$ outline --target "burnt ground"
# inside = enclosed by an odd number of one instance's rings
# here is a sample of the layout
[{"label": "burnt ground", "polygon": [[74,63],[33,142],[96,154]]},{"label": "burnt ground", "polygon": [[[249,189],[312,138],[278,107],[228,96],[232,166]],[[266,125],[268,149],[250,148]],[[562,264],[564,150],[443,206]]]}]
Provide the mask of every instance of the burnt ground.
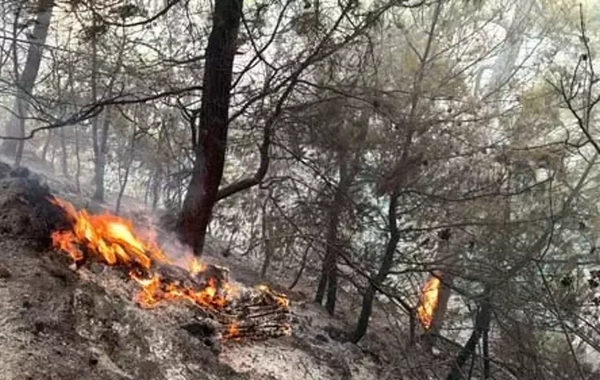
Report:
[{"label": "burnt ground", "polygon": [[[62,223],[55,210],[43,201],[49,193],[49,187],[40,184],[45,179],[29,173],[16,171],[0,163],[0,305],[0,380],[93,379],[119,380],[124,379],[164,380],[231,379],[303,380],[350,379],[401,379],[406,378],[393,362],[385,358],[381,351],[373,355],[373,350],[347,342],[342,335],[347,328],[341,320],[332,319],[320,308],[303,299],[303,294],[288,293],[292,302],[293,336],[257,342],[253,341],[216,343],[213,336],[186,327],[193,323],[206,323],[195,308],[184,303],[172,303],[150,310],[140,309],[132,299],[138,288],[120,271],[100,265],[84,266],[76,271],[68,267],[71,263],[66,254],[48,248],[48,235]],[[244,263],[224,262],[214,255],[206,260],[230,266],[232,278],[246,285],[261,283],[259,276]],[[78,201],[59,189],[51,189],[58,195],[76,204],[95,211],[101,208],[84,199]]]},{"label": "burnt ground", "polygon": [[54,252],[40,252],[27,241],[9,238],[0,242],[0,303],[2,307],[0,314],[0,378],[20,380],[120,379],[243,379],[229,368],[219,363],[208,347],[181,327],[184,320],[193,320],[193,313],[185,308],[175,312],[171,310],[143,310],[121,295],[82,277],[91,277],[92,272],[75,273],[67,268],[68,260]]},{"label": "burnt ground", "polygon": [[0,323],[0,379],[15,380],[143,379],[152,380],[175,379],[245,379],[229,367],[220,363],[212,348],[182,327],[200,319],[196,312],[185,305],[171,305],[153,310],[142,310],[130,300],[135,288],[122,273],[102,266],[81,269],[75,272],[69,268],[69,259],[63,254],[47,248],[49,232],[60,224],[61,219],[44,199],[48,190],[35,181],[8,171],[0,164],[0,216]]}]

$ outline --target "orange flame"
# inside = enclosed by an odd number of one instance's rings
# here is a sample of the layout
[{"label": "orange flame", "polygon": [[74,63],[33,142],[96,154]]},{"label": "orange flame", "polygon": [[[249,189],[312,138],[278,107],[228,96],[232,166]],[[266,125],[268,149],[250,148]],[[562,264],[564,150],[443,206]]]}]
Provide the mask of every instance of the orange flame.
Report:
[{"label": "orange flame", "polygon": [[78,246],[84,246],[89,251],[99,255],[108,265],[126,265],[130,266],[134,263],[145,269],[149,269],[153,261],[167,263],[168,259],[155,243],[144,242],[135,236],[132,223],[125,219],[110,214],[98,215],[90,215],[85,211],[78,211],[68,202],[55,198],[51,202],[65,210],[73,225],[70,231],[56,231],[51,235],[54,246],[70,254],[75,262],[83,260],[84,256]]},{"label": "orange flame", "polygon": [[265,285],[256,285],[255,288],[261,292],[265,294],[268,294],[275,299],[275,300],[281,307],[285,308],[289,306],[289,299],[284,295],[276,292]]},{"label": "orange flame", "polygon": [[225,336],[225,338],[230,339],[235,339],[235,340],[239,339],[240,335],[239,322],[232,322],[228,327]]},{"label": "orange flame", "polygon": [[[208,266],[189,255],[187,259],[187,270],[194,276],[203,275],[207,277],[204,289],[199,290],[184,286],[174,282],[168,282],[152,269],[155,264],[172,265],[174,264],[152,239],[141,239],[142,234],[136,232],[131,221],[109,214],[91,215],[84,211],[78,211],[68,202],[55,198],[50,201],[65,211],[72,225],[70,230],[53,232],[52,236],[53,246],[68,253],[76,263],[84,260],[85,255],[94,255],[109,265],[118,265],[130,268],[129,276],[143,288],[135,297],[135,301],[143,308],[152,308],[164,301],[186,300],[208,309],[223,309],[230,304],[232,297],[237,297],[239,293],[235,285],[209,276]],[[233,321],[227,328],[225,338],[235,338],[239,336],[239,323]],[[278,304],[288,306],[288,301],[285,296],[272,293],[267,286],[258,290],[275,296]]]},{"label": "orange flame", "polygon": [[429,330],[433,321],[434,313],[438,305],[442,283],[438,277],[432,276],[425,284],[421,293],[420,302],[417,312],[418,318],[425,330]]},{"label": "orange flame", "polygon": [[194,274],[198,274],[206,271],[208,269],[207,268],[206,264],[202,263],[198,260],[195,258],[193,258],[190,263],[189,265],[189,269],[190,273]]}]

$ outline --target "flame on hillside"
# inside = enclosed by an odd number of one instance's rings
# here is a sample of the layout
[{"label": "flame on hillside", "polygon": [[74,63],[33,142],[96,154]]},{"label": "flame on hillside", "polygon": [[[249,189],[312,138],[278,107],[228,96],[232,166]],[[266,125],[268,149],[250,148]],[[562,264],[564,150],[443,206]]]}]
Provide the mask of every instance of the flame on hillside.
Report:
[{"label": "flame on hillside", "polygon": [[[163,301],[189,301],[207,310],[221,311],[229,306],[239,294],[237,287],[212,272],[209,266],[199,261],[190,253],[186,256],[187,262],[186,273],[193,279],[202,279],[202,288],[198,289],[197,282],[193,286],[185,285],[180,281],[170,281],[162,277],[157,267],[175,267],[174,263],[157,244],[153,234],[137,232],[131,221],[111,214],[91,215],[85,210],[76,210],[72,204],[57,198],[50,201],[65,211],[71,224],[71,228],[63,231],[55,231],[52,235],[53,246],[68,253],[76,264],[80,263],[93,256],[108,265],[128,268],[130,277],[141,287],[141,291],[135,296],[135,300],[141,307],[148,308],[154,307]],[[262,294],[275,300],[274,304],[287,308],[288,300],[284,295],[274,292],[266,286],[261,286],[256,289]],[[235,320],[227,323],[224,339],[235,339],[239,337],[239,322]]]},{"label": "flame on hillside", "polygon": [[420,298],[419,306],[417,310],[417,316],[422,325],[425,330],[429,330],[433,321],[434,314],[438,306],[442,283],[439,277],[431,276],[425,284],[422,290]]}]

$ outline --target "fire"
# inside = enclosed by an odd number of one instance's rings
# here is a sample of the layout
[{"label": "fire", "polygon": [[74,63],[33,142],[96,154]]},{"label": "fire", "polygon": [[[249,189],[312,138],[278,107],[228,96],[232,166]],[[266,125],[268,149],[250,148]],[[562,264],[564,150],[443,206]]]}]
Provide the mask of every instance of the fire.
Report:
[{"label": "fire", "polygon": [[[143,234],[135,230],[132,222],[123,218],[109,214],[91,215],[83,210],[77,211],[75,207],[66,201],[55,198],[50,201],[65,211],[71,224],[71,229],[62,231],[55,231],[52,235],[53,246],[69,254],[76,264],[82,262],[88,257],[94,257],[111,266],[120,266],[129,269],[129,276],[141,287],[141,291],[135,296],[135,300],[142,308],[152,308],[164,301],[189,301],[209,311],[222,310],[228,307],[239,294],[238,288],[217,273],[214,266],[210,266],[197,260],[191,253],[186,256],[185,268],[189,274],[190,281],[194,281],[194,286],[184,285],[182,281],[163,278],[158,268],[175,265],[159,247],[153,238],[156,234]],[[288,300],[285,296],[271,291],[266,285],[256,289],[275,300],[278,305],[287,308]],[[240,337],[240,324],[236,321],[226,323],[224,338],[235,339]],[[144,239],[140,236],[151,236]]]},{"label": "fire", "polygon": [[84,210],[78,211],[68,202],[55,198],[51,202],[64,209],[72,223],[72,230],[55,232],[51,235],[54,246],[70,254],[74,261],[78,262],[84,259],[83,252],[77,247],[82,246],[97,255],[108,265],[125,265],[130,266],[135,263],[145,269],[149,269],[153,261],[164,263],[169,261],[164,253],[160,250],[156,244],[149,242],[144,242],[135,236],[132,223],[125,219],[110,214],[96,215],[90,215]]},{"label": "fire", "polygon": [[189,266],[190,273],[194,274],[198,274],[206,271],[207,270],[207,266],[195,258],[193,258],[190,263]]},{"label": "fire", "polygon": [[265,285],[258,285],[257,284],[256,289],[265,294],[267,294],[274,298],[277,303],[280,307],[287,308],[289,305],[289,299],[284,295],[276,292]]},{"label": "fire", "polygon": [[238,322],[233,322],[228,326],[227,331],[225,337],[229,339],[233,339],[235,340],[239,339],[240,335],[240,327]]},{"label": "fire", "polygon": [[434,313],[438,305],[441,288],[442,283],[438,277],[432,276],[425,284],[421,293],[420,302],[417,312],[417,316],[425,330],[429,330],[433,320]]}]

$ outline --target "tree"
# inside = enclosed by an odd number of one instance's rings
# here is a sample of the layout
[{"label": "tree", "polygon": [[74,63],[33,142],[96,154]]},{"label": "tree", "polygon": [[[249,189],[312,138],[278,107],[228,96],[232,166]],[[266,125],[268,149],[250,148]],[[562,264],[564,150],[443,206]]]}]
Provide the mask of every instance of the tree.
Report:
[{"label": "tree", "polygon": [[233,63],[243,4],[242,0],[216,0],[213,16],[213,24],[206,50],[201,106],[192,119],[190,123],[198,123],[197,127],[198,135],[192,137],[195,156],[191,179],[179,218],[177,229],[183,242],[191,246],[197,256],[202,253],[206,232],[217,196],[223,172],[227,142]]},{"label": "tree", "polygon": [[[33,91],[40,66],[42,58],[42,54],[49,28],[54,4],[54,0],[40,0],[35,8],[36,18],[27,53],[27,57],[23,71],[19,73],[17,58],[17,48],[16,33],[14,36],[13,46],[14,56],[16,93],[12,115],[9,125],[8,136],[13,138],[4,141],[2,149],[4,154],[15,158],[16,165],[20,164],[22,158],[25,140],[23,139],[25,135],[25,123],[30,105],[33,98]],[[18,17],[16,17],[14,23],[18,24]]]}]

